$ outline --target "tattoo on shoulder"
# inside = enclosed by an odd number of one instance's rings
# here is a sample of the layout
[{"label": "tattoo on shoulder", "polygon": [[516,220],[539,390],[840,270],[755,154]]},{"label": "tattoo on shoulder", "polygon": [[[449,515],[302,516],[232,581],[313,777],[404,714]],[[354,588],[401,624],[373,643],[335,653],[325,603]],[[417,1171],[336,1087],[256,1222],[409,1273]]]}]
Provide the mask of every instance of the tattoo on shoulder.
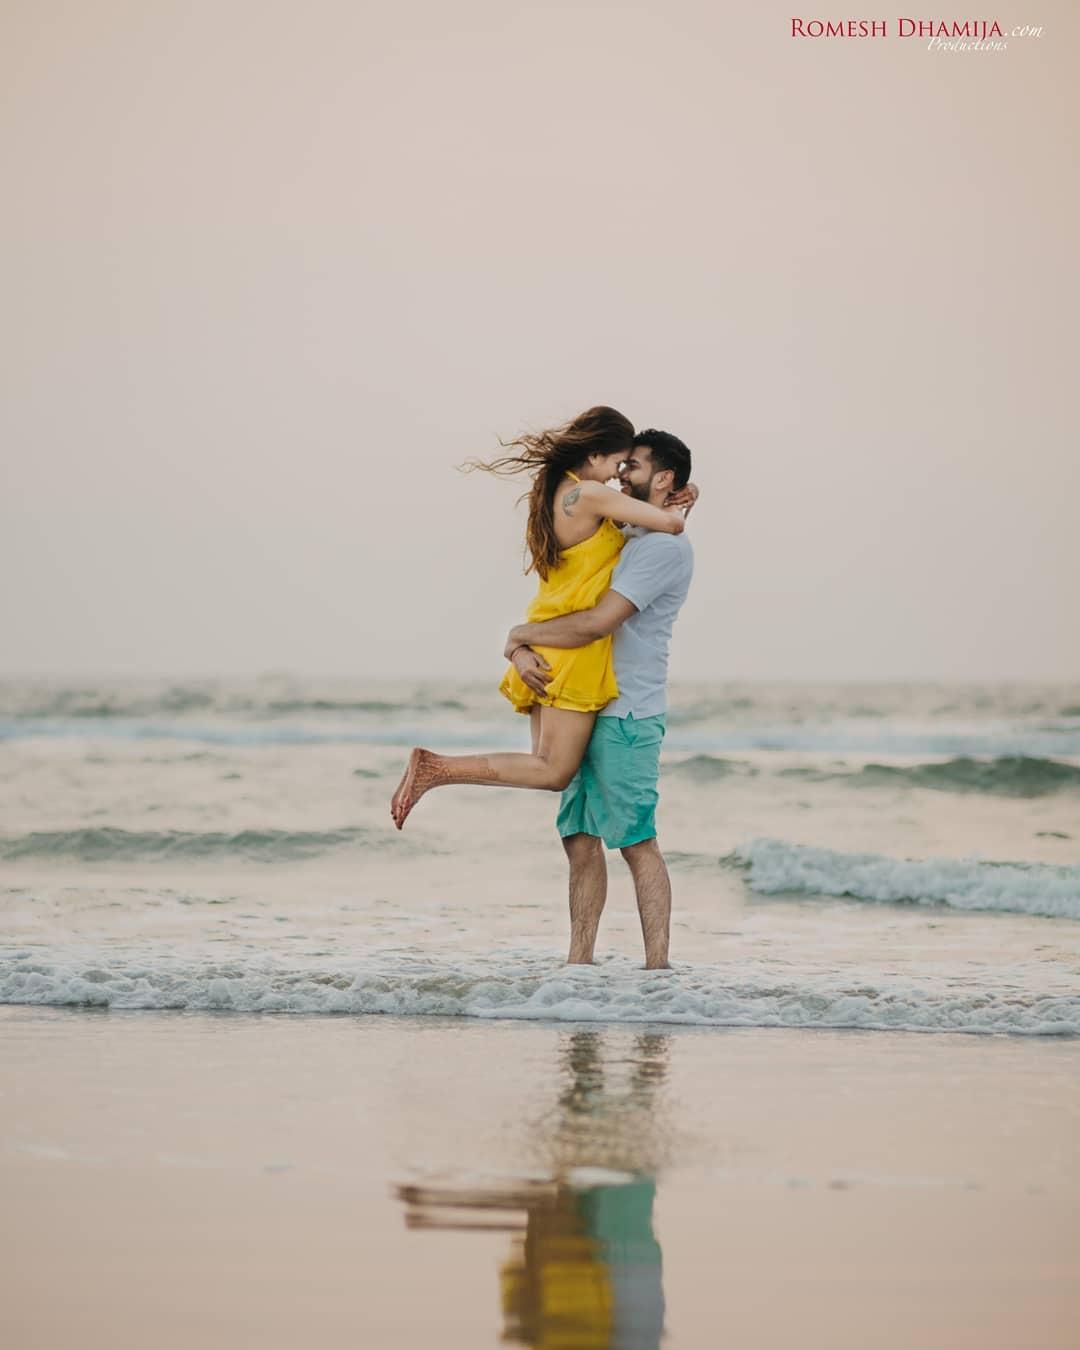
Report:
[{"label": "tattoo on shoulder", "polygon": [[565,514],[571,515],[573,506],[578,500],[582,489],[578,486],[573,488],[565,494],[562,500],[562,508]]}]

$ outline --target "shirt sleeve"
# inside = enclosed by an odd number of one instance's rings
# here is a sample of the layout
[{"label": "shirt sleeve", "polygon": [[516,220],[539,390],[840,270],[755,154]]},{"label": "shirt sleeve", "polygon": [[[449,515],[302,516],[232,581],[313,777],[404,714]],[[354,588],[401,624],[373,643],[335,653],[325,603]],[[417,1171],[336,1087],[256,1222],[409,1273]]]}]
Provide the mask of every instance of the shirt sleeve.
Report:
[{"label": "shirt sleeve", "polygon": [[686,576],[686,562],[681,551],[669,535],[657,533],[639,541],[631,554],[621,561],[612,577],[611,588],[631,602],[640,612],[666,591],[677,591],[682,589]]}]

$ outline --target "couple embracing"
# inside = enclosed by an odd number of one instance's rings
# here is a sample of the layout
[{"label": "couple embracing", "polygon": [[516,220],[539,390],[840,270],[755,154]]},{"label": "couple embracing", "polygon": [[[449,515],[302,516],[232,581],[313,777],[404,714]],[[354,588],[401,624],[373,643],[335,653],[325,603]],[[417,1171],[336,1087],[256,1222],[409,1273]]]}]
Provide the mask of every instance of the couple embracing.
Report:
[{"label": "couple embracing", "polygon": [[516,710],[531,717],[532,752],[450,756],[414,748],[390,807],[398,830],[421,797],[434,787],[456,784],[511,786],[562,791],[557,824],[570,867],[570,964],[591,963],[607,885],[604,846],[621,851],[633,878],[644,942],[646,969],[668,968],[671,884],[656,838],[655,818],[660,749],[665,729],[667,660],[672,626],[688,591],[694,557],[684,521],[698,494],[689,480],[692,456],[684,443],[669,432],[639,431],[616,409],[594,407],[562,427],[519,438],[506,447],[518,452],[475,467],[499,474],[527,473],[532,477],[525,544],[541,584],[524,623],[510,630],[505,653],[510,662],[500,688]]}]

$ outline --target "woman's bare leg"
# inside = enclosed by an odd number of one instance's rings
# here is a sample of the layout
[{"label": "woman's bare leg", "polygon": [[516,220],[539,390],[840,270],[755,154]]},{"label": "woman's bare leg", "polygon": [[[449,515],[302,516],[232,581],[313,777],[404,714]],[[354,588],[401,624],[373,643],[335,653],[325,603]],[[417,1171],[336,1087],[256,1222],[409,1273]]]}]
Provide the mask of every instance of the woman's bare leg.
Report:
[{"label": "woman's bare leg", "polygon": [[391,802],[391,814],[398,829],[402,828],[409,813],[425,792],[434,787],[453,784],[471,784],[518,787],[560,791],[568,785],[581,762],[594,724],[596,714],[544,706],[532,711],[534,753],[500,753],[485,755],[443,756],[419,747],[412,751],[404,774]]}]

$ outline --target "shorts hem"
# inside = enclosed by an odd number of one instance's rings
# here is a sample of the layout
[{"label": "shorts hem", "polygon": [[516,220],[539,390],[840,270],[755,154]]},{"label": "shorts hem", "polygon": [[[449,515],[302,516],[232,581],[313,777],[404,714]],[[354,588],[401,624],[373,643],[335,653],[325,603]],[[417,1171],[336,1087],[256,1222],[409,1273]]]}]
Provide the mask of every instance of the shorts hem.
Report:
[{"label": "shorts hem", "polygon": [[562,840],[580,834],[600,839],[608,850],[614,851],[634,846],[636,844],[657,838],[657,832],[655,826],[645,831],[639,830],[630,832],[629,836],[622,838],[617,842],[611,842],[608,837],[593,830],[582,828],[576,828],[559,829],[559,835]]},{"label": "shorts hem", "polygon": [[612,851],[630,847],[634,845],[658,837],[655,827],[643,832],[634,830],[629,837],[622,839],[616,843],[610,843],[605,839],[605,846]]},{"label": "shorts hem", "polygon": [[557,827],[560,839],[566,839],[580,834],[595,838],[602,839],[602,836],[594,831],[584,828],[575,827],[571,828],[561,828]]}]

